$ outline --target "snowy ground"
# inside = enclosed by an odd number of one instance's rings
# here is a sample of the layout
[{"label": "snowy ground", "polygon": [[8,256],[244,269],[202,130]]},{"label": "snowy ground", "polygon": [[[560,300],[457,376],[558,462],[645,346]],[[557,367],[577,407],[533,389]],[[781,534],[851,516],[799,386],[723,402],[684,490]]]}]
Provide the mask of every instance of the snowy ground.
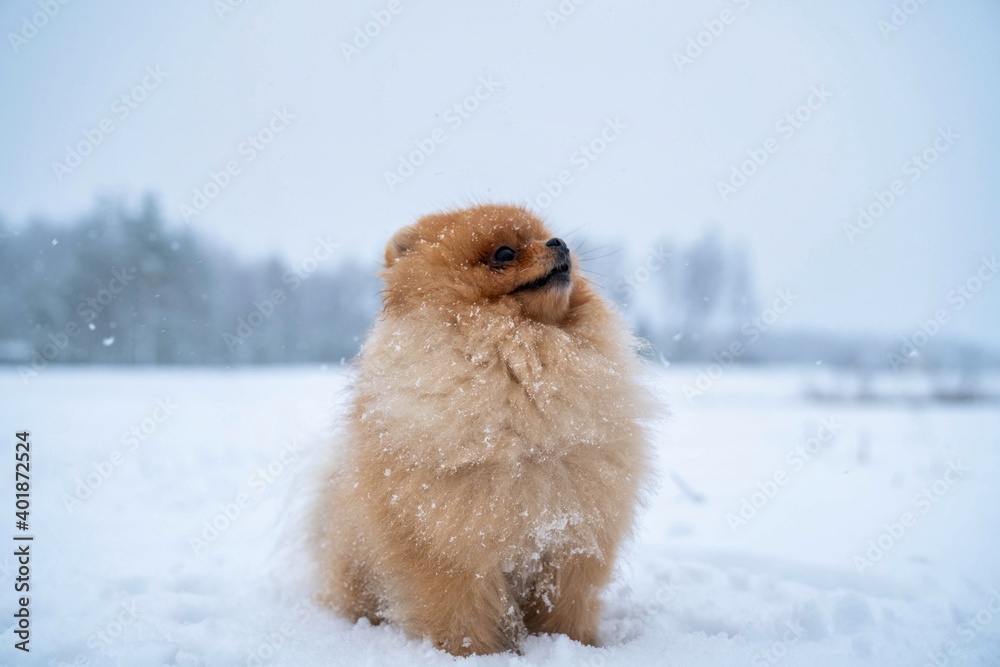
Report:
[{"label": "snowy ground", "polygon": [[[562,637],[531,637],[523,654],[469,658],[469,665],[811,665],[998,665],[1000,660],[1000,414],[995,404],[815,403],[802,398],[807,382],[798,372],[731,371],[690,402],[682,391],[700,369],[671,368],[658,383],[673,405],[674,417],[657,430],[660,483],[609,596],[601,628],[604,648],[587,648]],[[286,369],[237,371],[48,369],[25,386],[13,368],[0,369],[0,424],[12,444],[15,430],[30,429],[33,443],[33,631],[30,657],[13,650],[12,614],[3,611],[0,664],[83,665],[445,665],[455,660],[392,627],[348,623],[310,605],[300,580],[291,518],[315,449],[323,444],[345,383],[342,369]],[[13,609],[13,558],[5,547],[0,554],[0,607]],[[13,506],[11,474],[4,472],[0,500]]]}]

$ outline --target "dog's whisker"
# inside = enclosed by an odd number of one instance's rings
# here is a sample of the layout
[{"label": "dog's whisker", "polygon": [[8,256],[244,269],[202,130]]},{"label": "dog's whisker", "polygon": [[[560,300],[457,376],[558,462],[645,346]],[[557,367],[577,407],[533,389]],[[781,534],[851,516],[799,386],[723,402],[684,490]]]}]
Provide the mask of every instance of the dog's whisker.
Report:
[{"label": "dog's whisker", "polygon": [[574,234],[588,226],[593,223],[584,223],[575,228],[569,232],[563,235],[565,239],[566,238],[570,237]]},{"label": "dog's whisker", "polygon": [[602,255],[596,256],[591,256],[581,257],[581,260],[589,261],[593,261],[603,259],[617,254],[621,252],[621,249],[619,249]]},{"label": "dog's whisker", "polygon": [[610,244],[604,244],[606,245],[599,246],[592,248],[588,249],[585,254],[590,254],[599,252],[611,249],[615,252],[623,251],[621,247]]}]

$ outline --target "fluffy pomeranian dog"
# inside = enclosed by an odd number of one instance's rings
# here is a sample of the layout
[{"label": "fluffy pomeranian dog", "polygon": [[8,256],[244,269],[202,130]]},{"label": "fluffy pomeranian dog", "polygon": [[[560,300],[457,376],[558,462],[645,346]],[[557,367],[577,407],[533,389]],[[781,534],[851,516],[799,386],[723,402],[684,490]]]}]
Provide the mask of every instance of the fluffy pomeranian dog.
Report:
[{"label": "fluffy pomeranian dog", "polygon": [[323,586],[320,597],[350,619],[389,620],[456,656],[515,650],[526,633],[562,633],[585,644],[596,645],[601,589],[610,580],[617,551],[631,527],[647,472],[646,421],[654,407],[640,380],[634,342],[621,321],[579,273],[578,263],[566,243],[552,235],[538,218],[520,207],[485,205],[425,217],[394,234],[385,251],[383,311],[361,350],[346,433],[346,449],[326,475],[314,515],[314,539]]}]

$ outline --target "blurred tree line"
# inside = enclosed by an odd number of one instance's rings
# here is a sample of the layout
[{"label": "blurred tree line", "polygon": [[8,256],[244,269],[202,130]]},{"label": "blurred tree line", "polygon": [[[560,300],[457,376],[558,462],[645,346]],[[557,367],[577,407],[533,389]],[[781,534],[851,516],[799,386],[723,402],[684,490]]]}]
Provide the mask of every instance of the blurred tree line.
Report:
[{"label": "blurred tree line", "polygon": [[313,254],[294,268],[275,258],[259,261],[240,261],[230,251],[216,247],[186,228],[167,226],[154,198],[148,196],[135,212],[114,201],[104,202],[71,226],[34,222],[16,231],[0,222],[0,262],[7,275],[0,285],[0,361],[27,363],[36,368],[60,362],[168,364],[212,364],[336,362],[353,356],[377,310],[377,281],[373,268],[333,255],[332,245],[320,239]]},{"label": "blurred tree line", "polygon": [[584,259],[590,278],[614,301],[643,339],[651,342],[665,357],[676,360],[707,359],[717,348],[753,335],[753,318],[761,313],[761,304],[756,290],[750,256],[746,244],[727,241],[716,227],[710,227],[700,236],[686,245],[671,239],[662,239],[650,245],[642,257],[629,256],[619,252],[604,253],[600,247],[588,252],[585,241],[578,252]]}]

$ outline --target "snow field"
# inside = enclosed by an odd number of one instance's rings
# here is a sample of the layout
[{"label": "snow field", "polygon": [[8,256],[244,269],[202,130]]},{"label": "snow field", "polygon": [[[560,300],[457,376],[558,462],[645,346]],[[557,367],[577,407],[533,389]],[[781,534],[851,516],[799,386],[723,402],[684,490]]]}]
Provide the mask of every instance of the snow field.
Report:
[{"label": "snow field", "polygon": [[[682,389],[700,369],[677,367],[657,372],[657,388],[672,405],[672,419],[654,427],[659,478],[606,599],[601,648],[584,647],[562,636],[531,637],[522,653],[470,658],[475,665],[994,665],[1000,663],[1000,505],[995,480],[1000,472],[1000,413],[994,404],[818,403],[802,398],[809,383],[801,371],[730,370],[702,395],[687,400]],[[12,368],[0,373],[1,418],[9,436],[23,428],[32,432],[33,631],[30,657],[14,651],[11,617],[3,623],[0,663],[54,665],[451,665],[455,659],[391,627],[349,623],[311,604],[297,527],[308,498],[308,479],[332,439],[332,417],[343,403],[346,373],[338,367],[233,371],[51,368],[26,385]],[[11,555],[0,555],[0,586],[6,607],[13,603]],[[5,474],[0,493],[12,503],[12,485]]]}]

